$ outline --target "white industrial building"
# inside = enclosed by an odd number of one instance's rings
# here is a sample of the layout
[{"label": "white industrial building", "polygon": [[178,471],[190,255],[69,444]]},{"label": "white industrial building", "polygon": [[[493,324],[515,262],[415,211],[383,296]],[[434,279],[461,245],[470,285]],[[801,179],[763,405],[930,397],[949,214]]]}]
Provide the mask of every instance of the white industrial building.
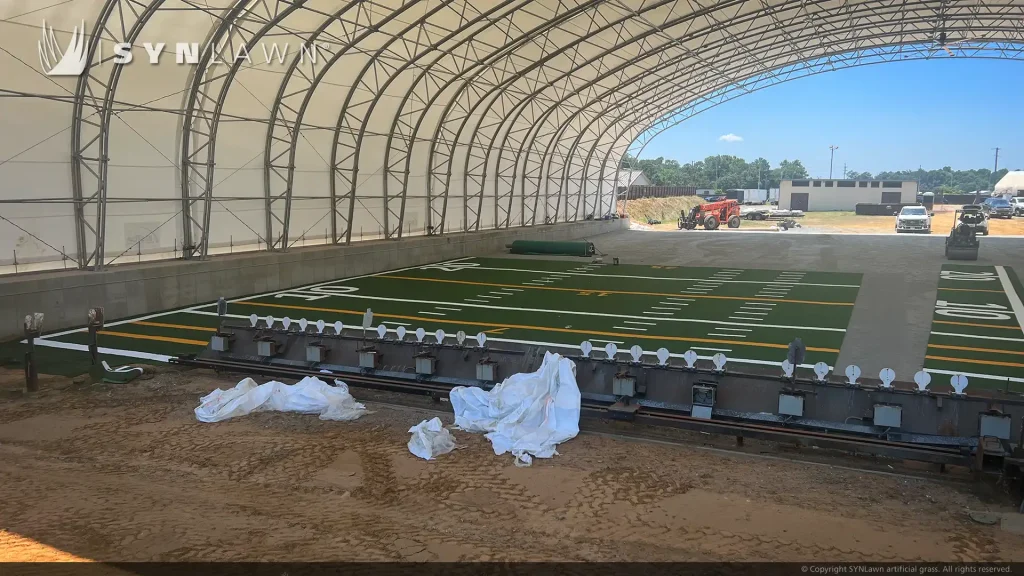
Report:
[{"label": "white industrial building", "polygon": [[882,204],[915,203],[918,190],[918,181],[802,179],[800,180],[783,180],[780,185],[779,208],[784,209],[811,211],[853,211],[860,203]]}]

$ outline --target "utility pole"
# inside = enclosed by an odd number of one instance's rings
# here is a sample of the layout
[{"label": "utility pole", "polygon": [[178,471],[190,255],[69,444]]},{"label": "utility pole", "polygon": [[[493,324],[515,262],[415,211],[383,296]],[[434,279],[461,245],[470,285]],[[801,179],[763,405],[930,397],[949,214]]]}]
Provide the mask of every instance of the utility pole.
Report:
[{"label": "utility pole", "polygon": [[843,179],[848,178],[847,165],[844,161]]},{"label": "utility pole", "polygon": [[[998,172],[998,162],[1000,149],[1001,148],[998,147],[994,148],[995,152],[995,161],[993,173],[993,178],[995,178],[995,173]],[[993,187],[995,183],[996,182],[993,182]]]},{"label": "utility pole", "polygon": [[830,166],[829,179],[833,178],[832,177],[833,169],[834,151],[840,148],[834,145],[830,145],[829,148],[831,153],[830,156]]}]

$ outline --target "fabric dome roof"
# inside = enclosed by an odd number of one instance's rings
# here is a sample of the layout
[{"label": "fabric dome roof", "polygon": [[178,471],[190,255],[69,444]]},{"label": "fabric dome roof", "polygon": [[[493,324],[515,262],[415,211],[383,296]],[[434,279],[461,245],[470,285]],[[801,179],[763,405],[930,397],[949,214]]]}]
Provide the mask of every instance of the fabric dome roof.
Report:
[{"label": "fabric dome roof", "polygon": [[1000,193],[1024,194],[1024,171],[1009,171],[996,185],[993,191]]}]

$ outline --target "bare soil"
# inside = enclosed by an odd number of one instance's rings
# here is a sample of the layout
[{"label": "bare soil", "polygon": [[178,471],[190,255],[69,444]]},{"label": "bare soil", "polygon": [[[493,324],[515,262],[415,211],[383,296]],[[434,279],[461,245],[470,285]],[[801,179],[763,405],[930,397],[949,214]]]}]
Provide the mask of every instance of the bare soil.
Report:
[{"label": "bare soil", "polygon": [[[861,216],[851,212],[807,212],[803,217],[794,219],[802,226],[798,231],[821,233],[884,233],[895,234],[895,216]],[[1008,235],[1024,235],[1024,216],[1011,219],[990,219],[990,236]],[[947,236],[952,227],[955,207],[947,206],[935,206],[931,234]],[[743,220],[738,231],[753,230],[766,230],[778,224],[773,221],[757,221]],[[648,213],[648,209],[642,209],[634,205],[652,200],[659,200],[663,202],[670,199],[644,199],[629,202],[630,219],[640,224],[646,225],[647,220],[635,217],[633,212]],[[674,216],[664,218],[661,224],[648,226],[653,230],[668,231],[678,230],[677,223],[678,211],[674,211]],[[723,226],[720,231],[733,232]]]},{"label": "bare soil", "polygon": [[[0,561],[63,560],[131,561],[332,560],[710,560],[932,560],[937,561],[1024,560],[1024,537],[970,521],[966,510],[1001,509],[998,498],[978,496],[971,484],[851,470],[835,466],[712,451],[696,446],[634,441],[586,433],[560,447],[560,456],[517,469],[509,456],[495,456],[484,436],[454,431],[460,449],[429,463],[409,454],[407,428],[437,413],[389,404],[368,403],[373,413],[353,423],[322,422],[315,416],[263,413],[220,424],[197,423],[192,412],[202,394],[238,381],[201,371],[167,372],[126,386],[80,386],[52,379],[35,396],[0,400]],[[0,377],[10,385],[21,375],[9,371]]]}]

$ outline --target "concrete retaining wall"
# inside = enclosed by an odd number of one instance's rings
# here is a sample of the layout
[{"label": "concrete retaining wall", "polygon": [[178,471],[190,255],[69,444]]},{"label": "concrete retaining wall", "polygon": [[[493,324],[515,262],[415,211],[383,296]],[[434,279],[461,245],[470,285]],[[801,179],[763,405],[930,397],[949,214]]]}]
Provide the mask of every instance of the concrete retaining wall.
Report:
[{"label": "concrete retaining wall", "polygon": [[231,298],[287,289],[319,282],[426,264],[456,258],[482,255],[502,250],[506,244],[516,239],[549,240],[583,239],[628,228],[628,220],[582,222],[431,237],[417,237],[394,241],[363,242],[347,246],[314,247],[295,249],[286,253],[261,252],[213,257],[206,261],[170,261],[113,267],[102,272],[64,271],[0,277],[0,342],[23,336],[22,320],[30,312],[44,312],[44,331],[49,332],[85,325],[88,307],[102,306],[109,321],[215,301],[220,295]]}]

